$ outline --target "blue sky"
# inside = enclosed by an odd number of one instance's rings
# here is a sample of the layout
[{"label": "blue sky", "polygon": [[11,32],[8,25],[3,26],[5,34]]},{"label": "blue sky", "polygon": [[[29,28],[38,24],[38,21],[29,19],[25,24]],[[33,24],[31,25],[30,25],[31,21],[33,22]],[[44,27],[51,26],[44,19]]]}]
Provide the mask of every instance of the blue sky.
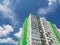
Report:
[{"label": "blue sky", "polygon": [[49,21],[53,22],[55,24],[57,24],[55,25],[59,28],[57,29],[60,30],[59,27],[60,29],[60,0],[0,0],[0,45],[16,45],[19,37],[21,33],[21,28],[23,25],[23,23],[26,17],[27,18],[28,17],[30,13],[31,13],[39,17],[44,17]]}]

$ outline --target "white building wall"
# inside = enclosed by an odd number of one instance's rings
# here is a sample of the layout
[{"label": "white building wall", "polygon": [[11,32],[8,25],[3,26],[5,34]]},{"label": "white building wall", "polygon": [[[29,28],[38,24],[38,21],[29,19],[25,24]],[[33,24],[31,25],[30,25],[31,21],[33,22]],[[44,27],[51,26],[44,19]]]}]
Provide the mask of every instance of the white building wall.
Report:
[{"label": "white building wall", "polygon": [[29,26],[30,38],[30,45],[41,45],[40,35],[38,26],[37,17],[33,15],[30,14],[29,19],[28,17],[29,21]]},{"label": "white building wall", "polygon": [[54,35],[51,28],[50,27],[49,22],[42,18],[41,21],[42,19],[42,26],[45,33],[45,34],[47,45],[58,45],[58,44]]}]

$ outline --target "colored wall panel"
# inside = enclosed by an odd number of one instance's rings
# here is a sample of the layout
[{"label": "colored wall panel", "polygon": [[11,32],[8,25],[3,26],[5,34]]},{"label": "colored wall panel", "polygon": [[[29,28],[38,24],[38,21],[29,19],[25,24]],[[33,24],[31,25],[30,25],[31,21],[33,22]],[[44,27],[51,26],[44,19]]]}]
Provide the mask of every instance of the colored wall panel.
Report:
[{"label": "colored wall panel", "polygon": [[20,37],[18,40],[18,45],[20,45]]},{"label": "colored wall panel", "polygon": [[53,25],[53,23],[49,22],[49,24],[53,33],[54,33],[54,35],[58,43],[59,44],[60,44],[60,40],[58,36],[58,35],[55,30],[56,30]]},{"label": "colored wall panel", "polygon": [[23,30],[24,28],[24,33],[22,45],[27,45],[27,39],[28,27],[28,19],[25,19],[24,25]]}]

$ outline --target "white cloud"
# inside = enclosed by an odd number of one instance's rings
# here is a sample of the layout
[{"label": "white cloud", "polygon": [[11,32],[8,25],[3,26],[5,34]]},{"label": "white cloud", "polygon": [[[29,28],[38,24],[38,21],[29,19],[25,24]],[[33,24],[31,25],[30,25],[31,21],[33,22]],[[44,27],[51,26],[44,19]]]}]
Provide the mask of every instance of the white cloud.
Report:
[{"label": "white cloud", "polygon": [[4,39],[0,39],[0,43],[8,43],[13,44],[17,44],[17,42],[11,38],[8,38]]},{"label": "white cloud", "polygon": [[23,32],[22,28],[19,29],[21,30],[13,35],[17,37],[17,38],[21,38],[22,34],[22,30]]},{"label": "white cloud", "polygon": [[0,26],[0,37],[5,36],[7,36],[9,34],[11,34],[9,33],[14,31],[12,26],[10,25],[2,25],[4,26]]},{"label": "white cloud", "polygon": [[10,0],[5,0],[2,2],[4,6],[8,6],[10,2]]},{"label": "white cloud", "polygon": [[58,1],[57,3],[58,0],[47,0],[48,2],[48,6],[40,8],[38,10],[37,14],[40,15],[44,16],[45,15],[49,13],[54,12],[57,7],[58,3],[57,5]]},{"label": "white cloud", "polygon": [[59,33],[60,33],[60,29],[58,28]]},{"label": "white cloud", "polygon": [[48,13],[48,9],[46,8],[39,8],[38,11],[38,15],[44,15]]},{"label": "white cloud", "polygon": [[14,18],[14,12],[10,9],[9,8],[4,6],[0,4],[0,10],[4,15],[5,18],[10,18],[12,21]]},{"label": "white cloud", "polygon": [[60,0],[59,0],[59,4],[60,2]]},{"label": "white cloud", "polygon": [[56,0],[48,0],[49,3],[48,4],[49,6],[58,1]]},{"label": "white cloud", "polygon": [[[13,7],[15,9],[15,7],[14,6],[15,4],[12,4],[12,2],[13,0],[3,0],[3,2],[0,3],[0,11],[3,15],[2,15],[4,18],[9,19],[10,19],[13,25],[15,27],[16,25],[18,25],[19,21],[17,20],[17,18],[16,18],[16,13],[14,12],[14,10],[12,10]],[[9,34],[14,31],[13,27],[11,25],[3,25],[3,26],[0,26],[0,37],[7,36]],[[6,38],[6,39],[0,39],[0,43],[15,43],[15,41],[12,39],[11,38]],[[16,4],[18,3],[20,0],[17,0],[17,3]],[[14,0],[15,1],[15,0]],[[15,3],[15,2],[14,2]]]},{"label": "white cloud", "polygon": [[[16,12],[15,14],[14,10],[13,10],[8,6],[11,4],[11,0],[3,0],[2,4],[1,2],[0,5],[0,12],[4,15],[2,16],[8,19],[8,17],[11,21],[14,27],[15,26],[20,22],[16,19]],[[12,5],[11,7],[13,7]]]}]

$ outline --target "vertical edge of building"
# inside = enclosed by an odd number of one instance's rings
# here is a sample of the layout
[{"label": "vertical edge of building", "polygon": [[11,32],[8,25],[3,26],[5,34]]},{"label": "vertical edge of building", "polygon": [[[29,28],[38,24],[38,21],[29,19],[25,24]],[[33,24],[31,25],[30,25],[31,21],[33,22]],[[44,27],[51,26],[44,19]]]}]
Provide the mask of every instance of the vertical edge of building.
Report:
[{"label": "vertical edge of building", "polygon": [[23,29],[24,30],[23,33],[23,40],[22,45],[27,45],[27,39],[28,27],[28,18],[26,18],[24,22]]},{"label": "vertical edge of building", "polygon": [[[30,14],[28,18],[25,19],[23,26],[23,30],[22,35],[23,33],[22,40],[22,44],[21,45],[58,45],[59,44],[60,45],[60,38],[58,37],[60,37],[56,28],[56,25],[55,27],[53,23],[49,22],[45,19],[44,18],[40,18],[32,14]],[[20,45],[20,39],[19,40],[19,45]],[[57,40],[57,41],[56,42],[56,40]]]},{"label": "vertical edge of building", "polygon": [[50,27],[56,39],[56,40],[58,43],[60,45],[60,38],[58,33],[60,32],[56,32],[59,30],[56,30],[56,28],[52,22],[49,22]]}]

